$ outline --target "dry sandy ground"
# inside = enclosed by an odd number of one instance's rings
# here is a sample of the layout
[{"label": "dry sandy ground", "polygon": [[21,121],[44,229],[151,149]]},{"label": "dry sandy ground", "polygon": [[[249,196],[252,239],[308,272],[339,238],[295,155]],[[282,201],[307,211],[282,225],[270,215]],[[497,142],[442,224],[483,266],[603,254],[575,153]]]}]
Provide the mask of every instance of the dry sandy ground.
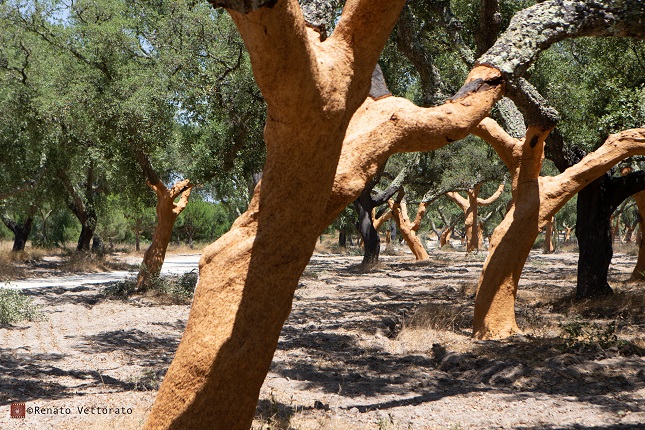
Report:
[{"label": "dry sandy ground", "polygon": [[[518,320],[528,335],[503,342],[473,342],[468,338],[474,290],[484,257],[437,251],[429,262],[411,264],[410,257],[384,256],[382,266],[368,274],[357,271],[358,257],[315,255],[305,272],[295,296],[292,313],[282,333],[273,364],[262,391],[254,428],[335,429],[645,429],[645,316],[636,297],[642,296],[642,286],[622,282],[633,266],[635,258],[618,254],[610,274],[618,295],[598,305],[574,305],[569,298],[575,285],[575,254],[532,255],[526,267],[518,300]],[[156,304],[147,298],[113,299],[101,295],[101,285],[26,290],[47,314],[43,321],[0,327],[0,429],[140,429],[180,338],[188,313],[188,306]],[[9,404],[21,400],[33,411],[23,420],[9,418]],[[582,327],[579,338],[573,330]]]}]

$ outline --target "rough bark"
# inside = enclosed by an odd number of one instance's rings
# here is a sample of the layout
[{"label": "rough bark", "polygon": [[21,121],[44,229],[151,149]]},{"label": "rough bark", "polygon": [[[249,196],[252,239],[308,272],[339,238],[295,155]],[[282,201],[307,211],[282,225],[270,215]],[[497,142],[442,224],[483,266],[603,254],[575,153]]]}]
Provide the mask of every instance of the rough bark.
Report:
[{"label": "rough bark", "polygon": [[601,297],[614,293],[607,281],[609,267],[613,254],[611,227],[611,215],[616,208],[611,208],[608,200],[611,177],[608,175],[604,175],[588,185],[578,193],[577,208],[576,236],[579,244],[579,253],[578,274],[576,290],[576,298]]},{"label": "rough bark", "polygon": [[489,48],[493,46],[497,38],[497,36],[501,28],[502,18],[498,1],[496,0],[482,0],[480,3],[480,23],[478,31],[474,36],[477,48],[476,55],[478,57],[484,54]]},{"label": "rough bark", "polygon": [[364,250],[362,264],[366,267],[372,266],[378,262],[380,251],[380,239],[378,233],[373,224],[372,219],[372,202],[370,194],[371,190],[367,190],[367,196],[363,193],[354,203],[358,217],[358,228],[363,242]]},{"label": "rough bark", "polygon": [[442,91],[442,82],[439,71],[435,65],[433,59],[421,43],[418,37],[418,30],[414,28],[414,24],[410,10],[407,5],[403,10],[397,23],[396,32],[396,42],[398,50],[413,64],[415,69],[419,74],[422,93],[422,106],[434,106],[440,104],[446,99],[446,95]]},{"label": "rough bark", "polygon": [[580,299],[610,295],[613,291],[607,280],[610,265],[613,254],[611,216],[626,199],[636,193],[645,189],[645,171],[629,173],[621,177],[616,177],[606,174],[591,183],[578,193],[578,214],[576,226],[576,235],[578,239],[579,249],[578,277],[576,291],[576,297]]},{"label": "rough bark", "polygon": [[383,165],[373,179],[369,181],[359,196],[354,202],[355,207],[358,215],[358,228],[363,242],[364,250],[364,255],[362,264],[366,269],[378,263],[380,252],[380,238],[374,223],[375,208],[384,204],[398,191],[405,177],[406,171],[405,167],[382,193],[375,194],[374,188],[380,180],[384,167]]},{"label": "rough bark", "polygon": [[509,211],[502,222],[494,231],[487,259],[479,281],[475,305],[473,336],[482,339],[504,338],[520,331],[515,320],[514,305],[519,279],[527,257],[540,230],[553,215],[574,195],[589,183],[602,175],[619,161],[630,156],[645,153],[645,129],[629,130],[610,136],[601,147],[561,174],[553,177],[539,177],[544,155],[544,141],[549,131],[530,126],[524,139],[518,140],[508,135],[492,119],[485,119],[478,128],[476,134],[491,143],[511,172],[513,200]]},{"label": "rough bark", "polygon": [[403,4],[402,0],[348,1],[333,34],[322,43],[314,31],[307,28],[296,0],[279,0],[270,8],[262,8],[245,15],[229,10],[248,48],[255,78],[267,104],[267,121],[264,133],[267,155],[261,183],[256,188],[248,210],[236,220],[230,231],[204,250],[200,264],[200,276],[185,333],[159,392],[145,427],[182,429],[219,427],[233,430],[250,428],[259,391],[271,361],[282,326],[289,313],[294,292],[323,226],[321,220],[330,195],[347,125],[352,115],[368,94],[373,69]]},{"label": "rough bark", "polygon": [[500,70],[510,81],[522,75],[535,60],[540,52],[554,43],[569,37],[594,36],[615,36],[645,38],[645,27],[642,23],[645,19],[645,3],[639,0],[611,0],[600,2],[552,0],[539,3],[516,14],[505,31],[485,54],[476,63],[492,65]]},{"label": "rough bark", "polygon": [[[139,291],[144,291],[148,289],[153,281],[158,278],[161,271],[176,219],[187,205],[193,185],[186,179],[175,184],[170,190],[160,181],[155,184],[148,182],[148,186],[154,191],[157,197],[156,211],[157,223],[152,238],[151,244],[144,254],[143,261],[137,277],[136,289]],[[178,197],[179,201],[174,203]]]}]

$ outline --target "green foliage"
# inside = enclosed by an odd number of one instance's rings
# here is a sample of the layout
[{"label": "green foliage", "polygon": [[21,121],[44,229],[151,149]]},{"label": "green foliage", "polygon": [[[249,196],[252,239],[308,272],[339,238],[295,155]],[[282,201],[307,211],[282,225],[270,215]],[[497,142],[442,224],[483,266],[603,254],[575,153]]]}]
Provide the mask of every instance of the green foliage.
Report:
[{"label": "green foliage", "polygon": [[24,321],[35,321],[43,318],[43,315],[38,306],[35,305],[30,297],[25,295],[18,290],[7,288],[0,288],[0,324],[12,324]]},{"label": "green foliage", "polygon": [[560,323],[559,326],[563,331],[564,348],[568,349],[583,350],[593,349],[597,346],[604,349],[614,346],[618,346],[621,342],[618,338],[617,333],[617,323],[614,321],[606,325],[602,325],[581,320],[580,318],[576,318],[567,322]]},{"label": "green foliage", "polygon": [[46,219],[43,218],[42,213],[38,215],[34,222],[34,229],[31,236],[33,245],[46,248],[55,247],[66,247],[68,243],[75,241],[80,233],[80,225],[72,213],[67,209],[57,209],[48,214],[45,211]]},{"label": "green foliage", "polygon": [[[176,276],[159,276],[154,278],[149,281],[149,288],[146,293],[163,301],[168,300],[173,303],[182,304],[187,304],[191,302],[198,279],[198,274],[193,270],[182,275]],[[136,288],[136,279],[133,278],[113,283],[103,289],[102,292],[105,296],[125,299],[137,293]]]},{"label": "green foliage", "polygon": [[228,213],[222,204],[200,200],[198,196],[194,196],[178,218],[175,224],[174,234],[176,238],[190,244],[194,241],[201,242],[207,241],[212,242],[228,231],[233,221]]},{"label": "green foliage", "polygon": [[559,129],[567,142],[578,145],[588,151],[592,150],[606,139],[607,135],[629,128],[643,126],[645,122],[645,112],[643,107],[645,78],[645,43],[635,40],[615,38],[583,38],[560,42],[542,54],[532,70],[531,81],[561,114]]}]

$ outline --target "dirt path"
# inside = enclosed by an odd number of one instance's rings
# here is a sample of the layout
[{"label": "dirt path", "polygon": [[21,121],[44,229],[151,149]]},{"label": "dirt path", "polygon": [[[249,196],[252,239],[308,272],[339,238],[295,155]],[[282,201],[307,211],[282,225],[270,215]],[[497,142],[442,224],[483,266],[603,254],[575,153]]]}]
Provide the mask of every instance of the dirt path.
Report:
[{"label": "dirt path", "polygon": [[[109,272],[87,273],[58,273],[48,268],[53,267],[60,257],[46,257],[40,265],[31,273],[29,278],[0,283],[1,287],[16,289],[27,289],[53,287],[75,288],[80,286],[94,284],[104,284],[110,282],[120,281],[135,275],[142,260],[142,257],[128,257],[123,261],[131,266],[133,270],[118,270]],[[168,254],[162,267],[161,275],[172,275],[181,274],[198,269],[200,254]]]},{"label": "dirt path", "polygon": [[[368,274],[356,272],[360,257],[314,256],[303,276],[260,400],[255,428],[350,429],[562,429],[638,429],[645,421],[645,316],[636,297],[642,296],[642,286],[622,283],[633,266],[634,258],[618,254],[610,274],[617,293],[614,303],[604,302],[600,309],[574,306],[568,298],[575,284],[575,254],[532,255],[525,272],[518,301],[518,319],[528,336],[505,342],[473,342],[468,339],[474,289],[484,257],[435,251],[429,263],[409,263],[409,257],[384,257],[382,268]],[[98,285],[25,290],[41,305],[48,319],[38,322],[0,328],[0,429],[139,429],[154,399],[154,393],[178,343],[188,315],[188,306],[155,304],[143,298],[120,300],[106,298]],[[24,420],[9,419],[9,403],[20,400],[33,410]],[[598,326],[586,325],[587,333],[575,339],[565,333],[589,320]],[[47,414],[33,414],[35,407]],[[601,340],[613,333],[619,337]]]}]

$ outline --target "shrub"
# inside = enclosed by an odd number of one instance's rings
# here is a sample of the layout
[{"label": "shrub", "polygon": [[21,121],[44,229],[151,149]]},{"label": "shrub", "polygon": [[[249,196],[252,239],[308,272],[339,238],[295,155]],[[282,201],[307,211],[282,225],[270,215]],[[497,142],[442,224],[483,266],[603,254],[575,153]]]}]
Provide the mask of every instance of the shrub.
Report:
[{"label": "shrub", "polygon": [[31,298],[16,290],[8,288],[0,288],[0,324],[11,324],[23,321],[35,321],[41,319],[43,315],[38,306],[33,303]]}]

